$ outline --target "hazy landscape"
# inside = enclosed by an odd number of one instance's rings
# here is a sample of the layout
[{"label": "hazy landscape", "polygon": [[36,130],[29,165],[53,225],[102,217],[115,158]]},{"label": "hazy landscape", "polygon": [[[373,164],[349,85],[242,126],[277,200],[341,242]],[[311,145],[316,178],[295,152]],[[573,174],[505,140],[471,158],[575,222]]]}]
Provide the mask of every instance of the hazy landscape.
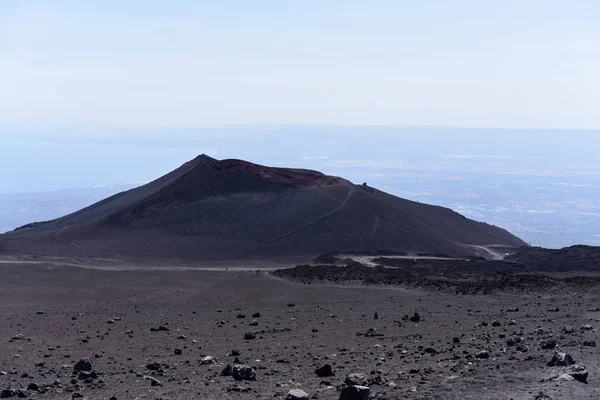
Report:
[{"label": "hazy landscape", "polygon": [[[146,130],[101,131],[88,129],[78,136],[73,128],[57,131],[54,139],[42,139],[32,131],[6,127],[2,128],[4,133],[19,132],[19,139],[10,136],[5,140],[1,159],[0,202],[0,229],[7,230],[32,222],[52,219],[74,211],[117,192],[135,186],[118,183],[147,182],[201,153],[221,158],[239,158],[269,165],[317,169],[328,174],[345,177],[356,183],[364,182],[392,194],[412,200],[449,207],[471,218],[504,227],[534,245],[557,248],[577,244],[600,245],[600,169],[597,149],[600,144],[600,132],[507,130],[462,128],[294,126],[240,127],[174,131]],[[40,178],[40,168],[55,177],[51,182]],[[27,152],[27,158],[18,157],[19,152]],[[19,167],[19,176],[10,171]]]},{"label": "hazy landscape", "polygon": [[588,0],[505,1],[311,0],[294,1],[11,0],[0,2],[0,354],[0,399],[69,400],[542,400],[600,399],[600,23],[600,3]]}]

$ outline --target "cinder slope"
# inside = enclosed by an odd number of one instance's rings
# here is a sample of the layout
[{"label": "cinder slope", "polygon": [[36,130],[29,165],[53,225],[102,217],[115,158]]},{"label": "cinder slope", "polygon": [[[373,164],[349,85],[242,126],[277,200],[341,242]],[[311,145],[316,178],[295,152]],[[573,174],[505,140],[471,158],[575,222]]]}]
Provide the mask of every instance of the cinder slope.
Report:
[{"label": "cinder slope", "polygon": [[52,221],[29,225],[0,239],[5,252],[53,255],[84,255],[194,259],[204,261],[250,260],[307,260],[317,255],[334,251],[401,250],[442,253],[452,255],[473,255],[473,250],[464,245],[497,245],[523,246],[524,242],[503,229],[468,219],[449,209],[405,200],[366,186],[357,186],[341,178],[328,176],[315,171],[266,167],[239,160],[218,161],[205,157],[200,157],[167,175],[145,186],[112,197],[71,215]]}]

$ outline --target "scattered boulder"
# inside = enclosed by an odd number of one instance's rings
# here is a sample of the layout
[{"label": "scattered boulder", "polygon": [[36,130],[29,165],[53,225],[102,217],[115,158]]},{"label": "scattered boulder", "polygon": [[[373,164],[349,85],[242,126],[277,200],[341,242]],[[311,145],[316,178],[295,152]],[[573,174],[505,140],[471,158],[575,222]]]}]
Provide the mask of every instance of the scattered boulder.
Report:
[{"label": "scattered boulder", "polygon": [[288,392],[288,393],[286,397],[286,400],[307,400],[310,398],[308,394],[304,391],[299,389],[293,389]]},{"label": "scattered boulder", "polygon": [[92,381],[98,378],[98,376],[96,372],[94,371],[80,371],[77,378],[79,380],[88,381]]},{"label": "scattered boulder", "polygon": [[583,341],[582,346],[585,347],[596,347],[596,342],[592,340],[585,340],[587,341]]},{"label": "scattered boulder", "polygon": [[160,363],[156,362],[154,362],[147,364],[146,367],[149,370],[153,371],[157,371],[161,369],[161,367]]},{"label": "scattered boulder", "polygon": [[476,358],[479,359],[488,359],[490,356],[489,352],[486,350],[482,350],[476,354]]},{"label": "scattered boulder", "polygon": [[572,357],[572,356],[566,353],[558,352],[556,352],[553,357],[547,364],[549,367],[558,366],[569,366],[575,364],[575,362]]},{"label": "scattered boulder", "polygon": [[370,388],[365,386],[356,385],[354,386],[347,386],[343,388],[340,394],[339,400],[368,400],[370,393]]},{"label": "scattered boulder", "polygon": [[91,361],[87,358],[83,358],[85,359],[81,359],[75,364],[74,369],[75,372],[86,371],[90,371],[92,370],[92,366]]},{"label": "scattered boulder", "polygon": [[159,325],[161,326],[151,328],[150,331],[154,332],[163,331],[170,331],[170,329],[163,325]]},{"label": "scattered boulder", "polygon": [[421,320],[421,316],[415,311],[414,315],[410,317],[410,321],[413,322],[420,322]]},{"label": "scattered boulder", "polygon": [[352,373],[347,376],[344,383],[349,386],[366,386],[367,382],[367,378],[364,374],[360,373]]},{"label": "scattered boulder", "polygon": [[0,398],[10,398],[15,397],[17,396],[17,392],[15,390],[9,389],[5,389],[1,391],[0,392]]},{"label": "scattered boulder", "polygon": [[232,375],[233,367],[229,364],[227,364],[225,368],[222,371],[221,375],[227,377]]},{"label": "scattered boulder", "polygon": [[316,369],[315,372],[318,377],[329,377],[334,376],[334,374],[332,368],[330,364],[326,364],[321,367]]},{"label": "scattered boulder", "polygon": [[252,313],[252,318],[260,318],[261,316],[262,315],[258,312],[253,314]]},{"label": "scattered boulder", "polygon": [[589,374],[585,367],[583,365],[579,364],[573,364],[568,367],[566,371],[567,373],[568,374],[576,380],[582,383],[586,383],[587,385],[587,379]]},{"label": "scattered boulder", "polygon": [[201,364],[203,365],[214,364],[216,361],[215,357],[211,356],[204,356],[200,361]]},{"label": "scattered boulder", "polygon": [[256,338],[256,334],[252,332],[246,332],[244,336],[244,339],[247,340],[254,340]]},{"label": "scattered boulder", "polygon": [[237,381],[256,381],[256,372],[254,368],[244,365],[237,364],[232,367],[231,376]]}]

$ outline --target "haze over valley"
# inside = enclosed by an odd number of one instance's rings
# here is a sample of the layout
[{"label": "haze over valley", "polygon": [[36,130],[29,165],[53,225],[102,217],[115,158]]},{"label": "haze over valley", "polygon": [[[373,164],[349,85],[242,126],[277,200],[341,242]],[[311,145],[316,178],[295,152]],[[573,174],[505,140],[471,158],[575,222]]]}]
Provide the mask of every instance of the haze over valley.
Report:
[{"label": "haze over valley", "polygon": [[[512,130],[465,128],[304,126],[240,126],[194,130],[124,130],[54,128],[55,139],[41,138],[44,129],[32,130],[3,127],[2,133],[19,133],[5,138],[1,159],[0,202],[0,229],[6,231],[31,222],[58,218],[117,192],[148,182],[202,153],[221,158],[238,158],[268,165],[316,169],[328,174],[345,177],[356,183],[363,182],[400,197],[451,208],[467,217],[504,227],[533,245],[558,248],[575,244],[600,245],[600,157],[597,151],[600,146],[600,132]],[[12,172],[16,167],[21,173],[17,176]]]}]

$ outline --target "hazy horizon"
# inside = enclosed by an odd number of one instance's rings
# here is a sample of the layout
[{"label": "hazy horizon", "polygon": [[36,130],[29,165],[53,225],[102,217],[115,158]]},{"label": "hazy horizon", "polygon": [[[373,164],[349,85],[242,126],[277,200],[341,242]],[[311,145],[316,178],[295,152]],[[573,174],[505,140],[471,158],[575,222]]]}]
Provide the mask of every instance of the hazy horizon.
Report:
[{"label": "hazy horizon", "polygon": [[3,148],[0,154],[0,205],[12,210],[3,216],[0,209],[0,228],[10,229],[34,220],[55,218],[99,200],[110,191],[79,191],[75,201],[52,194],[43,195],[52,206],[40,210],[36,196],[6,196],[10,193],[50,192],[62,189],[80,189],[113,184],[139,184],[151,181],[203,153],[219,158],[239,158],[266,165],[314,169],[359,183],[365,182],[389,193],[412,200],[449,207],[471,218],[502,226],[535,245],[560,247],[577,243],[600,245],[600,156],[597,151],[600,146],[600,132],[490,129],[477,128],[306,126],[248,126],[191,130],[138,129],[120,137],[117,130],[108,135],[104,129],[75,129],[19,131],[19,135],[6,135],[16,130],[3,130]]}]

